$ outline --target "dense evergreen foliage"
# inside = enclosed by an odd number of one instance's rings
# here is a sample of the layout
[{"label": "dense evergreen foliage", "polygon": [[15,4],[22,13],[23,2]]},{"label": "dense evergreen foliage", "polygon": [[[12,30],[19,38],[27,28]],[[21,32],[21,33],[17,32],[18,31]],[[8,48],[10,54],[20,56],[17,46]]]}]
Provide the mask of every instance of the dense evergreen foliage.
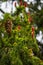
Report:
[{"label": "dense evergreen foliage", "polygon": [[8,13],[4,14],[4,19],[0,21],[0,65],[43,65],[43,60],[41,58],[40,50],[35,37],[36,36],[35,33],[35,29],[33,25],[33,20],[31,14],[27,13],[26,14],[25,7],[24,5],[20,3],[20,6],[18,7],[14,6],[16,7],[16,10],[13,16],[9,14]]}]

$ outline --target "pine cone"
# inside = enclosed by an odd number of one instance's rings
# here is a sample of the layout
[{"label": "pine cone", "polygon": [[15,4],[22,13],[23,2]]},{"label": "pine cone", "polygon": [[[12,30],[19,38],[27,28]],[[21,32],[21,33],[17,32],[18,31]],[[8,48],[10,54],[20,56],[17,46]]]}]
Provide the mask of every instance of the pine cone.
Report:
[{"label": "pine cone", "polygon": [[12,22],[9,18],[7,21],[6,19],[5,26],[6,32],[9,34],[11,34],[12,28]]}]

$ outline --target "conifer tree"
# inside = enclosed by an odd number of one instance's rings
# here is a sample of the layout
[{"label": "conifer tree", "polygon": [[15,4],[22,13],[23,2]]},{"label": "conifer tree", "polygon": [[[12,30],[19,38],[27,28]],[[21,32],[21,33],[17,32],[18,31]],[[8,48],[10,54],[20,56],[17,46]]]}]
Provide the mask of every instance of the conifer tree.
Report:
[{"label": "conifer tree", "polygon": [[[35,37],[35,29],[33,25],[32,26],[33,22],[32,24],[33,21],[31,15],[31,14],[26,13],[25,8],[26,7],[22,4],[21,3],[20,1],[19,7],[16,7],[16,11],[14,12],[14,16],[11,15],[7,13],[4,15],[4,19],[0,21],[0,65],[43,65],[43,62],[40,58],[39,53],[40,55],[40,50]],[[10,34],[9,36],[8,31],[9,32]],[[12,25],[11,23],[12,21]],[[6,26],[5,24],[6,22]],[[9,31],[10,30],[10,32]]]}]

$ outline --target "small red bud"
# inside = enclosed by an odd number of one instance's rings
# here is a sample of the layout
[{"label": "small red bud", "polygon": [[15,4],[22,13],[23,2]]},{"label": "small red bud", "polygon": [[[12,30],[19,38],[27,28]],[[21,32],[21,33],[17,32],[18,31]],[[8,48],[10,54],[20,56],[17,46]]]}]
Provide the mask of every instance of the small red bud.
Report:
[{"label": "small red bud", "polygon": [[32,27],[32,31],[36,30],[35,29],[33,25]]},{"label": "small red bud", "polygon": [[20,7],[21,5],[22,7],[23,3],[22,0],[19,2]]},{"label": "small red bud", "polygon": [[18,27],[18,30],[22,29],[21,28],[20,24]]},{"label": "small red bud", "polygon": [[32,20],[31,16],[29,19],[30,23]]},{"label": "small red bud", "polygon": [[24,7],[27,7],[27,3],[25,2],[23,3]]},{"label": "small red bud", "polygon": [[32,38],[34,38],[34,32],[32,30],[32,34],[31,32],[32,35]]}]

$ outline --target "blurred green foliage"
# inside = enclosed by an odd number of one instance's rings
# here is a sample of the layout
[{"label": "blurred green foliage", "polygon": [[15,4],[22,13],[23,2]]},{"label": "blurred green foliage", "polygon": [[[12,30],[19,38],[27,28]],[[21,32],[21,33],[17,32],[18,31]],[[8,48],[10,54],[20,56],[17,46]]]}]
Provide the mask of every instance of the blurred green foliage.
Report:
[{"label": "blurred green foliage", "polygon": [[[25,7],[23,6],[20,7],[18,7],[16,13],[15,11],[14,16],[9,15],[11,14],[6,14],[5,13],[4,18],[5,19],[1,20],[0,25],[0,65],[43,65],[43,61],[39,58],[40,50],[38,46],[37,42],[35,38],[35,34],[33,39],[31,34],[32,30],[32,25],[31,21],[28,21],[28,19],[31,15],[28,16],[28,15],[25,10]],[[13,25],[12,23],[12,29],[11,36],[8,35],[5,29],[5,25],[4,25],[7,19],[13,20],[12,21]],[[24,14],[21,16],[20,13]],[[19,10],[20,10],[20,11],[19,12]],[[22,16],[23,16],[23,17],[22,18]]]}]

